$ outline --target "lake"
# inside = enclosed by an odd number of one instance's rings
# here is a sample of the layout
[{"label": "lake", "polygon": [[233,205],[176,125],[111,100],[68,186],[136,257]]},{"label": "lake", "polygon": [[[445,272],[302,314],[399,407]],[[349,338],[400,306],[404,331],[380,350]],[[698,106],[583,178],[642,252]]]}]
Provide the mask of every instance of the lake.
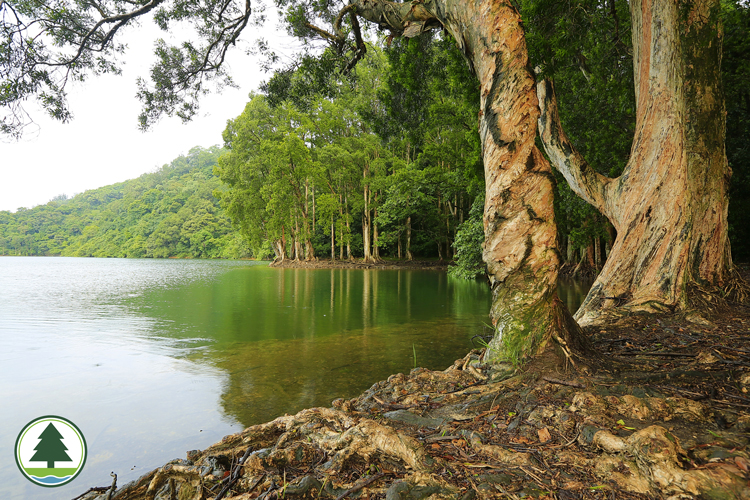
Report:
[{"label": "lake", "polygon": [[[118,472],[120,486],[173,458],[184,458],[186,450],[201,449],[242,428],[311,406],[328,406],[337,397],[354,397],[377,381],[418,366],[442,370],[472,348],[471,336],[484,333],[491,297],[486,283],[457,280],[439,271],[395,270],[315,270],[267,268],[267,264],[241,261],[165,260],[0,257],[0,372],[2,379],[0,414],[0,499],[71,499],[91,487],[110,484],[110,471]],[[85,435],[89,456],[83,472],[71,483],[54,489],[35,486],[20,474],[13,459],[14,440],[25,424],[43,415],[57,415],[73,421]]]},{"label": "lake", "polygon": [[[453,279],[440,271],[396,270],[317,270],[268,268],[266,263],[239,261],[1,257],[0,262],[0,373],[2,377],[0,415],[0,499],[71,499],[92,486],[108,486],[111,470],[117,472],[119,486],[174,458],[184,458],[187,450],[201,449],[245,427],[314,406],[328,406],[334,398],[356,396],[377,381],[418,366],[443,370],[472,348],[471,336],[488,332],[485,326],[491,298],[486,282]],[[18,432],[30,421],[45,414],[65,417],[81,428],[88,445],[88,460],[82,473],[71,483],[55,489],[37,487],[20,474],[12,457]],[[578,307],[589,286],[566,281],[559,294],[570,308]]]}]

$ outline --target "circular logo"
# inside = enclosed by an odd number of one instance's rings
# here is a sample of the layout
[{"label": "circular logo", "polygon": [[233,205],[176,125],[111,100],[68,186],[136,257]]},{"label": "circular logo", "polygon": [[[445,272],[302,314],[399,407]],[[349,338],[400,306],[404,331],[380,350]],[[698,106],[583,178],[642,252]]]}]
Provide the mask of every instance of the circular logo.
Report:
[{"label": "circular logo", "polygon": [[50,487],[56,487],[69,483],[82,471],[87,457],[87,448],[84,436],[75,424],[64,418],[56,416],[44,416],[31,421],[22,429],[17,438],[15,446],[15,458],[19,469],[30,481],[41,486]]}]

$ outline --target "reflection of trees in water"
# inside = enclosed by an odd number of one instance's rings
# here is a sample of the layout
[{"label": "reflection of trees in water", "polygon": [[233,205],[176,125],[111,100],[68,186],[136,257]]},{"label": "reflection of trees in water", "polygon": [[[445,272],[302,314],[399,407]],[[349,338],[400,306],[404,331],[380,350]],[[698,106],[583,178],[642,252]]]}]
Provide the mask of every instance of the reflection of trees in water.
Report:
[{"label": "reflection of trees in water", "polygon": [[413,366],[413,353],[415,348],[418,365],[436,369],[445,368],[471,348],[469,339],[481,326],[489,306],[489,292],[483,283],[467,282],[447,277],[444,273],[410,271],[270,269],[262,287],[235,287],[235,301],[239,292],[244,296],[245,308],[255,310],[232,320],[232,342],[219,343],[207,353],[209,362],[228,373],[229,377],[221,400],[224,411],[247,426],[311,406],[328,406],[334,398],[355,396],[375,382],[397,372],[408,372]]},{"label": "reflection of trees in water", "polygon": [[413,366],[413,348],[417,354],[418,365],[434,369],[445,368],[471,348],[470,337],[481,330],[489,309],[490,293],[486,283],[449,278],[444,272],[403,270],[309,269],[281,269],[254,267],[232,270],[210,281],[188,286],[155,290],[149,294],[144,314],[157,317],[163,326],[162,335],[174,338],[203,338],[210,348],[194,352],[189,358],[196,363],[212,365],[228,375],[221,399],[224,411],[245,425],[266,421],[286,412],[294,412],[309,406],[328,406],[336,397],[353,397],[377,381],[397,372],[408,372]]},{"label": "reflection of trees in water", "polygon": [[317,339],[313,338],[281,341],[265,341],[235,345],[230,353],[213,352],[217,357],[214,365],[228,373],[228,381],[220,399],[225,412],[247,426],[270,420],[285,413],[294,413],[304,408],[316,406],[329,406],[332,400],[339,397],[354,397],[374,383],[398,372],[408,372],[413,366],[413,344],[416,351],[418,365],[443,370],[472,347],[468,339],[475,328],[459,325],[447,318],[433,322],[424,322],[368,328]]},{"label": "reflection of trees in water", "polygon": [[[436,369],[445,368],[472,348],[471,337],[483,331],[490,305],[490,293],[486,281],[469,281],[449,277],[443,272],[403,270],[307,269],[281,269],[254,266],[233,268],[208,280],[193,281],[180,286],[154,288],[137,299],[140,314],[158,321],[159,335],[169,339],[184,339],[210,348],[193,350],[187,357],[193,362],[214,367],[227,375],[220,403],[226,413],[246,426],[312,406],[328,406],[334,398],[355,396],[375,382],[398,372],[408,372],[413,366],[413,348],[420,366]],[[560,291],[560,297],[573,309],[581,302],[591,284],[567,281]]]},{"label": "reflection of trees in water", "polygon": [[560,277],[558,284],[558,295],[560,298],[566,305],[571,313],[574,314],[585,298],[593,283],[593,280],[587,280],[575,279],[567,277]]}]

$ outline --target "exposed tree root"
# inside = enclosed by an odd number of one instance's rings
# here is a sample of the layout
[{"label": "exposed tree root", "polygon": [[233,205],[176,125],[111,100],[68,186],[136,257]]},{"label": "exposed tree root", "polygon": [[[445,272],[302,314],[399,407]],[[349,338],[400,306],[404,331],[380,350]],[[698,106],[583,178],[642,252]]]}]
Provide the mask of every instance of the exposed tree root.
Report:
[{"label": "exposed tree root", "polygon": [[689,285],[688,290],[688,304],[690,309],[694,311],[699,311],[706,315],[710,316],[724,313],[739,305],[750,306],[750,285],[744,278],[737,269],[732,269],[729,279],[721,287],[704,285],[694,282]]},{"label": "exposed tree root", "polygon": [[[226,490],[224,498],[243,499],[307,498],[314,499],[375,498],[397,499],[544,498],[750,498],[748,483],[750,413],[741,408],[716,409],[709,401],[664,395],[650,386],[626,385],[615,379],[573,377],[569,374],[497,373],[481,363],[480,353],[474,351],[441,373],[417,368],[408,375],[398,374],[376,384],[356,399],[335,401],[332,408],[314,408],[245,429],[200,452],[188,452],[187,460],[175,460],[116,491],[114,500],[192,500],[217,498],[219,491]],[[734,373],[738,384],[750,385],[750,374]],[[104,495],[93,490],[82,498],[103,500]],[[699,395],[683,389],[680,394]]]}]

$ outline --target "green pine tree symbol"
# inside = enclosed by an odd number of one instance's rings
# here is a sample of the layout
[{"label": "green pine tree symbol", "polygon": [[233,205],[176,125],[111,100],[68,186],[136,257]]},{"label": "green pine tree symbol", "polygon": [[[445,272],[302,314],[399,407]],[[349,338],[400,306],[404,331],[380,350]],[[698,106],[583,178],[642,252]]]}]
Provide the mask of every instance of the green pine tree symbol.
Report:
[{"label": "green pine tree symbol", "polygon": [[47,468],[54,468],[54,461],[72,461],[66,452],[67,448],[62,441],[63,436],[59,432],[51,421],[43,432],[39,436],[40,441],[34,449],[36,452],[30,461],[38,461],[47,462]]}]

